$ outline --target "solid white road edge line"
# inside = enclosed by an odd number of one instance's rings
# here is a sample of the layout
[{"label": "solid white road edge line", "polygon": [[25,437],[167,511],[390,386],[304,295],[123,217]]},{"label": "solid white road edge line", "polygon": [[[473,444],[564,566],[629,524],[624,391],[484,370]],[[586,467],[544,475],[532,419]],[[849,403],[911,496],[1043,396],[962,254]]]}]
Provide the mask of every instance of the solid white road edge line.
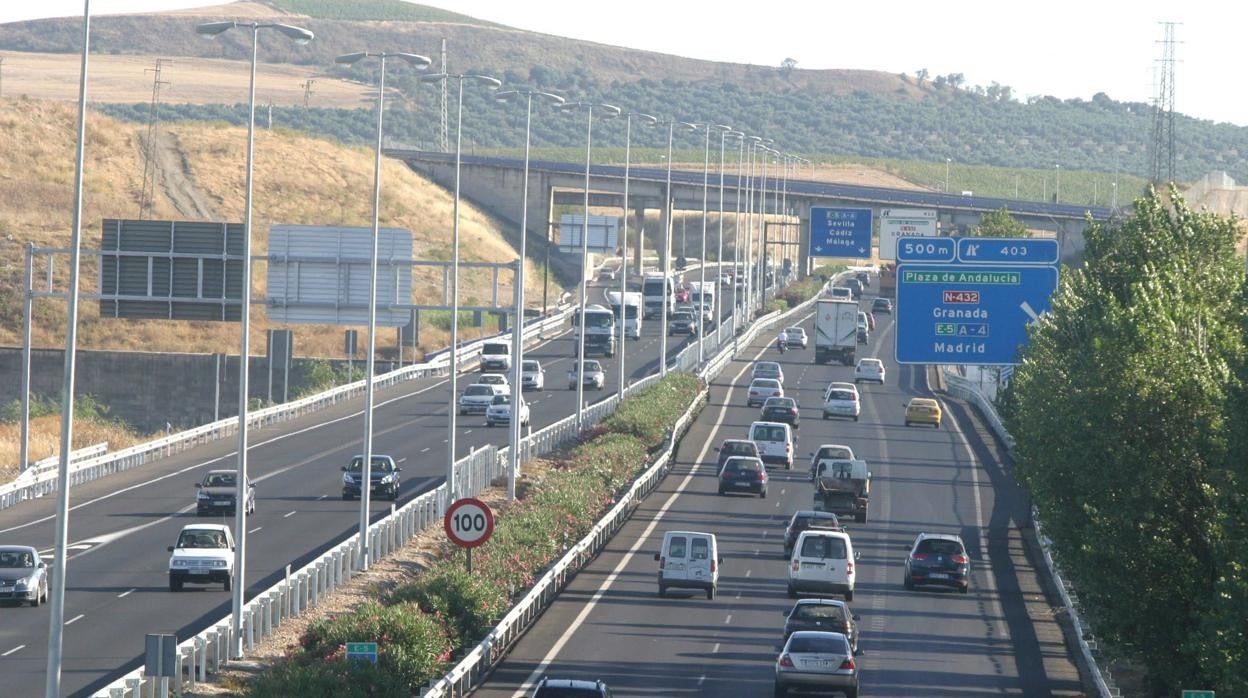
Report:
[{"label": "solid white road edge line", "polygon": [[710,433],[690,471],[660,508],[636,542],[629,549],[567,628],[513,695],[513,698],[524,698],[532,687],[541,677],[578,628],[582,625],[610,587],[648,539],[663,517],[696,475],[700,465],[715,439],[715,435],[721,427],[728,407],[732,403],[731,396],[736,384],[745,373],[770,347],[770,342],[766,344],[743,366],[730,383],[724,400]]}]

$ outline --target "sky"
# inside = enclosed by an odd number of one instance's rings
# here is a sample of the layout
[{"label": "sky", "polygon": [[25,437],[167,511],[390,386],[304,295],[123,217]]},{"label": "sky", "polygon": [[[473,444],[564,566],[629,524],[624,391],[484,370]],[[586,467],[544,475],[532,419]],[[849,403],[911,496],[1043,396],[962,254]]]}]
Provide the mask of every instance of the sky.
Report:
[{"label": "sky", "polygon": [[[1189,0],[1179,3],[1156,0],[1041,0],[1029,3],[975,0],[935,3],[900,0],[869,2],[775,0],[751,5],[667,0],[633,0],[617,3],[553,0],[426,0],[420,3],[523,29],[620,46],[710,60],[777,66],[786,58],[795,59],[798,68],[847,68],[913,74],[925,68],[931,76],[962,72],[968,85],[1008,84],[1020,100],[1033,95],[1089,99],[1099,91],[1116,100],[1152,103],[1157,90],[1155,74],[1162,55],[1163,22],[1175,22],[1175,110],[1197,118],[1248,126],[1248,91],[1239,86],[1237,59],[1248,19],[1248,3],[1219,0]],[[84,0],[0,0],[0,22],[82,14]],[[203,0],[91,0],[92,15],[183,8],[219,4]]]}]

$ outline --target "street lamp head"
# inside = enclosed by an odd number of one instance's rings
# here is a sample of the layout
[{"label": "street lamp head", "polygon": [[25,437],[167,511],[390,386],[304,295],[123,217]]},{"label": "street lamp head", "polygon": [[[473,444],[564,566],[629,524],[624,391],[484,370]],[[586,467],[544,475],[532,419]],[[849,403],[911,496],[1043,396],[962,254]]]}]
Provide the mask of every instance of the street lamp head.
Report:
[{"label": "street lamp head", "polygon": [[426,74],[421,76],[420,80],[427,83],[438,82],[447,78],[450,77],[447,73],[435,73],[433,74]]},{"label": "street lamp head", "polygon": [[366,57],[368,54],[364,52],[356,52],[354,53],[340,55],[335,58],[335,63],[349,65],[353,64]]},{"label": "street lamp head", "polygon": [[411,53],[399,52],[391,55],[399,57],[414,67],[420,70],[426,70],[431,64],[431,59],[428,57]]},{"label": "street lamp head", "polygon": [[643,122],[647,124],[655,124],[658,122],[658,118],[652,115],[644,113],[639,113],[635,112],[628,115],[631,117],[635,117],[639,119]]},{"label": "street lamp head", "polygon": [[201,37],[208,39],[212,39],[226,31],[233,28],[238,24],[234,21],[218,21],[216,22],[207,22],[196,25],[195,30]]},{"label": "street lamp head", "polygon": [[266,25],[274,28],[292,40],[297,44],[303,45],[309,43],[315,36],[313,32],[296,26],[277,23]]},{"label": "street lamp head", "polygon": [[482,83],[492,90],[496,90],[502,86],[502,82],[495,78],[483,75],[472,74],[460,76],[463,79],[470,79]]}]

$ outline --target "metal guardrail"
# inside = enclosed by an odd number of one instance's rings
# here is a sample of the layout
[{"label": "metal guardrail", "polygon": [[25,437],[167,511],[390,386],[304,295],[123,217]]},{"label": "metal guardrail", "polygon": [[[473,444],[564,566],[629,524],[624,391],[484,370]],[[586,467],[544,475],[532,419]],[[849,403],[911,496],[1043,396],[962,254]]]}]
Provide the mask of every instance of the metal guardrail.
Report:
[{"label": "metal guardrail", "polygon": [[[59,456],[53,455],[33,463],[27,468],[19,473],[17,480],[28,481],[37,475],[59,467]],[[108,442],[101,442],[71,452],[70,458],[71,464],[80,462],[85,459],[101,456],[108,452]]]},{"label": "metal guardrail", "polygon": [[[71,463],[70,482],[72,486],[131,469],[212,441],[237,433],[238,417],[234,416],[121,450]],[[250,412],[248,418],[250,428],[262,428],[318,411],[364,394],[367,381],[363,379],[304,398]],[[48,495],[57,491],[60,477],[54,467],[0,486],[0,510],[13,506],[23,501]],[[449,368],[449,353],[443,352],[430,362],[405,367],[373,378],[374,387],[380,389],[418,378],[446,375]],[[561,329],[570,311],[564,308],[528,324],[523,331],[527,342],[552,330]],[[484,338],[461,346],[457,359],[459,370],[467,370],[478,360],[481,344],[494,338]]]},{"label": "metal guardrail", "polygon": [[[1101,653],[1093,632],[1079,611],[1079,602],[1073,587],[1062,575],[1060,567],[1052,555],[1051,542],[1045,535],[1037,510],[1032,507],[1032,522],[1047,570],[1073,625],[1079,648],[1100,698],[1119,698],[1123,695],[1106,668],[1101,667],[1098,660]],[[1013,455],[1016,443],[1005,427],[993,404],[973,383],[957,373],[942,368],[948,393],[974,404],[979,410],[996,436],[1004,443],[1009,453]]]}]

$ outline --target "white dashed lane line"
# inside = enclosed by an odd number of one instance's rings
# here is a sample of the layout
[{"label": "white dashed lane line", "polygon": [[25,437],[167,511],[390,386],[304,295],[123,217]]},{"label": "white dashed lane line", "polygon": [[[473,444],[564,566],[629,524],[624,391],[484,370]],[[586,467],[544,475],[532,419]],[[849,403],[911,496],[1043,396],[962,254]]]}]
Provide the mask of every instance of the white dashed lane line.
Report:
[{"label": "white dashed lane line", "polygon": [[287,518],[295,514],[297,512],[293,510],[283,515],[283,518]]},{"label": "white dashed lane line", "polygon": [[85,614],[80,614],[64,622],[64,625],[67,626],[74,623],[79,620],[85,617]]},{"label": "white dashed lane line", "polygon": [[124,598],[132,593],[138,589],[132,588],[122,593],[118,594],[117,598]]},{"label": "white dashed lane line", "polygon": [[426,447],[422,449],[421,449],[420,453],[425,453],[431,450],[431,447]]},{"label": "white dashed lane line", "polygon": [[6,657],[11,655],[25,648],[26,646],[24,643],[23,645],[19,645],[1,654],[0,653],[0,657]]},{"label": "white dashed lane line", "polygon": [[263,526],[262,526],[254,528],[248,531],[248,534],[252,534],[262,530]]}]

